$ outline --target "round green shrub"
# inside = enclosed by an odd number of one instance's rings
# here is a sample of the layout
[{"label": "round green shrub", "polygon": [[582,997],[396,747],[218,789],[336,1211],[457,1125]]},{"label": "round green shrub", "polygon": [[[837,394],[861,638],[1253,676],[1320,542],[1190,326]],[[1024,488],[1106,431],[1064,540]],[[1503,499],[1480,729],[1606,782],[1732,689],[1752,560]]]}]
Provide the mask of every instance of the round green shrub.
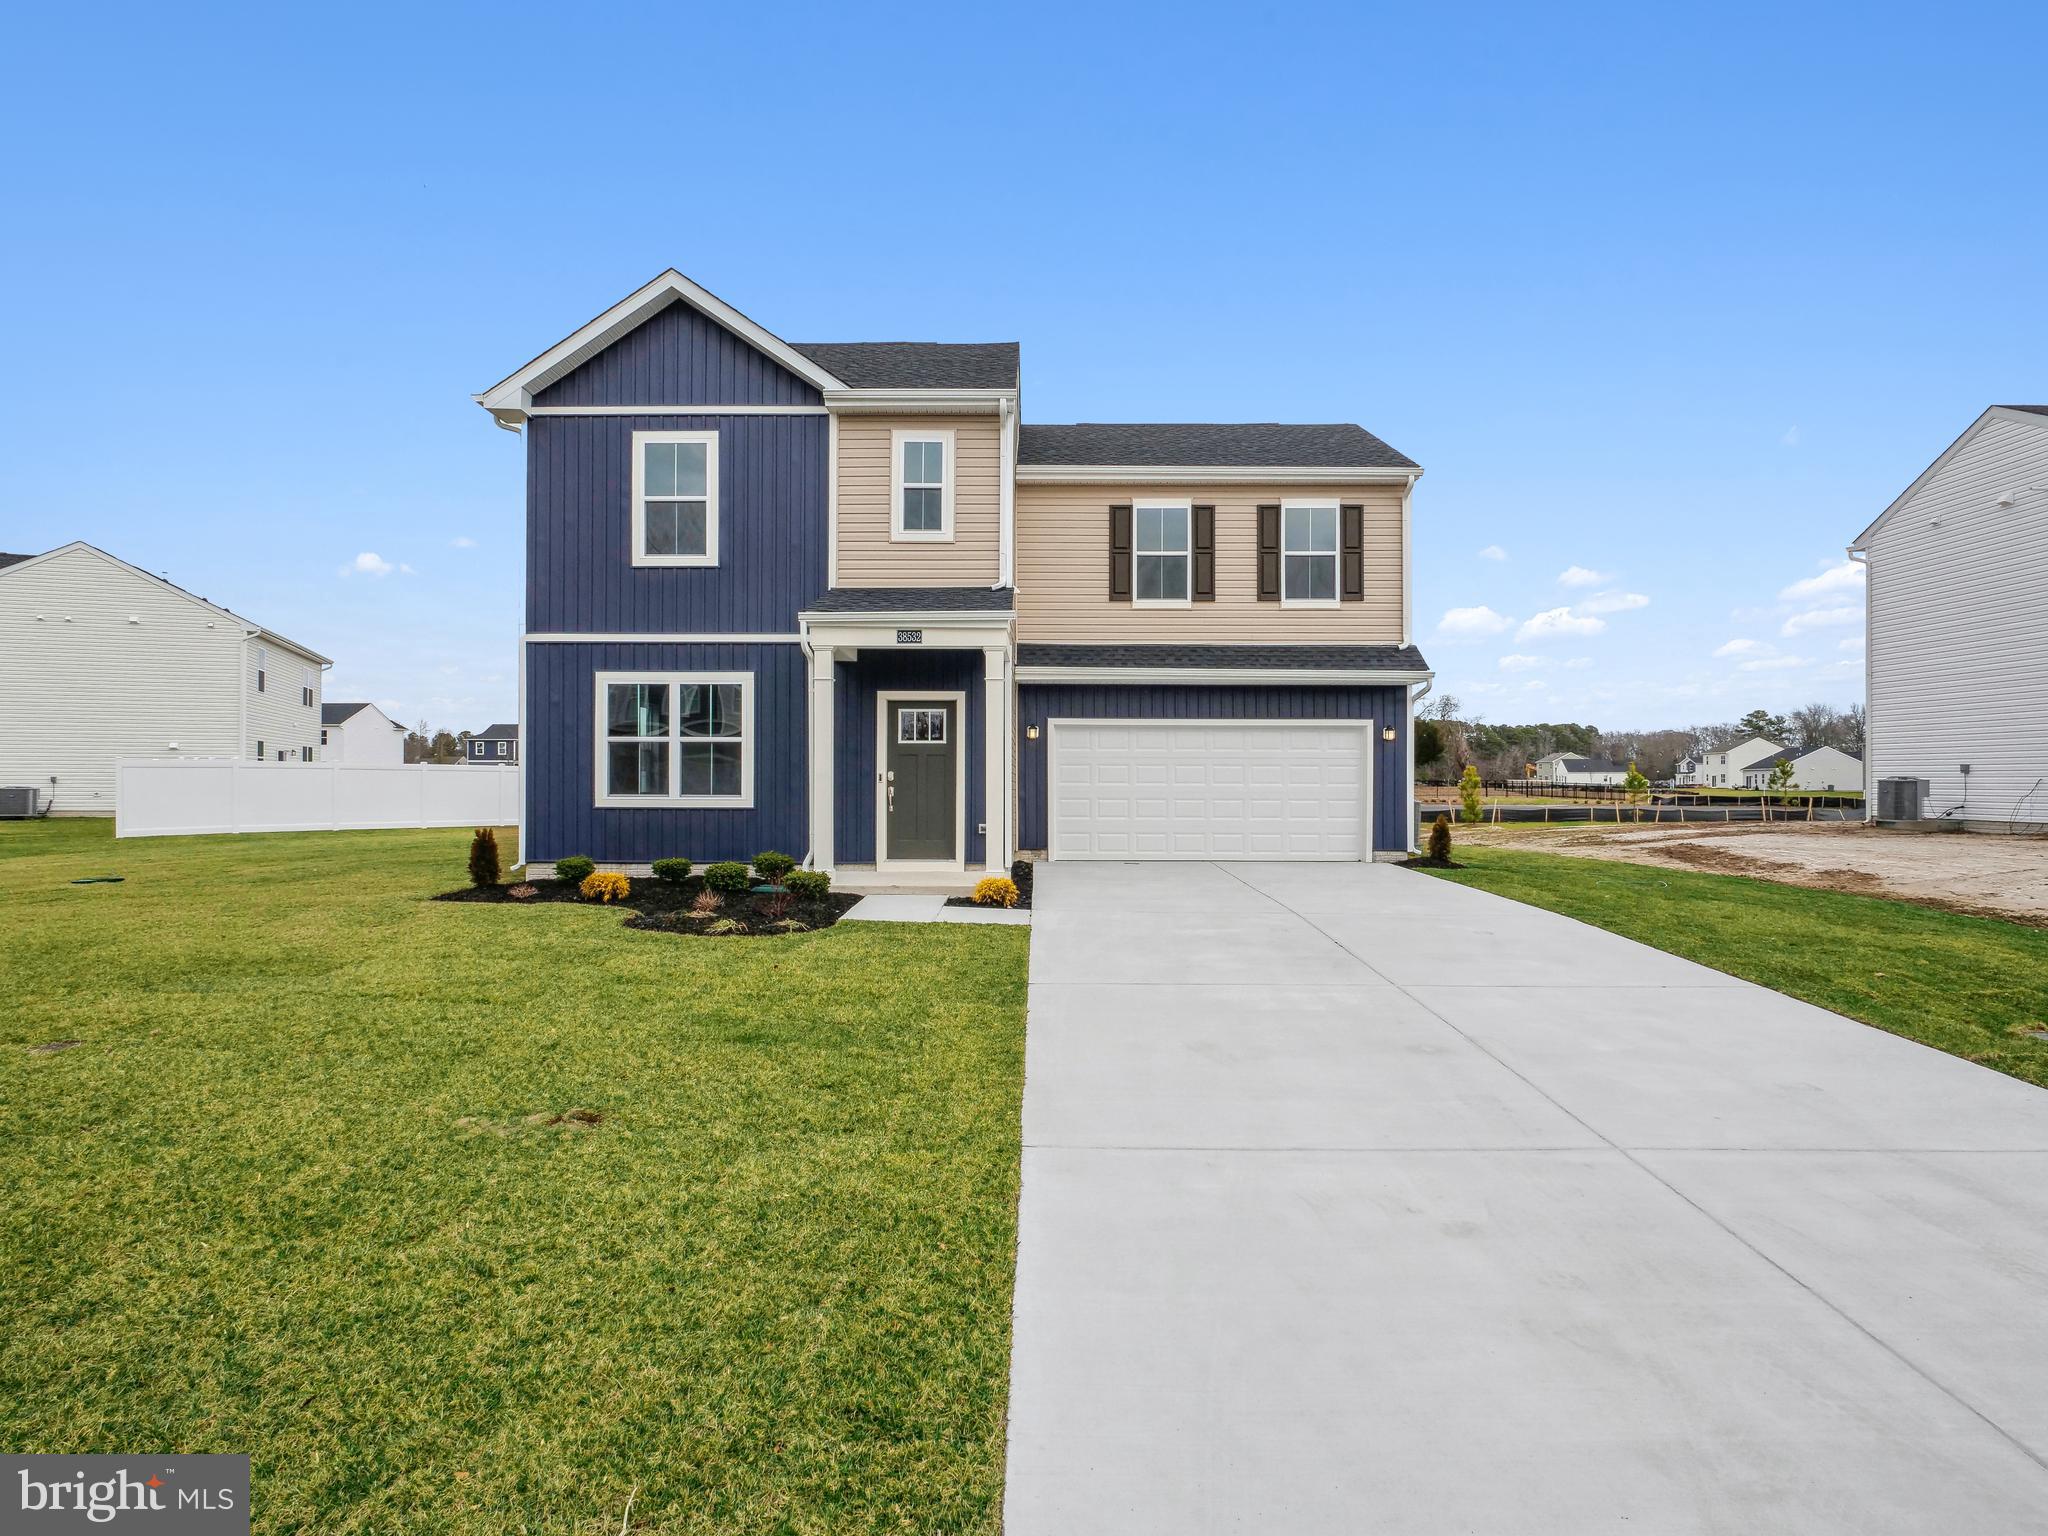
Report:
[{"label": "round green shrub", "polygon": [[654,860],[651,866],[652,872],[656,878],[671,884],[683,884],[689,877],[693,868],[692,862],[689,858],[676,857]]},{"label": "round green shrub", "polygon": [[821,901],[828,895],[832,878],[827,871],[798,869],[787,874],[783,883],[791,894],[807,901]]},{"label": "round green shrub", "polygon": [[704,871],[704,882],[711,890],[727,894],[744,893],[749,887],[750,879],[747,865],[741,862],[723,861],[708,865]]},{"label": "round green shrub", "polygon": [[768,883],[779,884],[797,866],[797,860],[785,854],[771,850],[755,854],[752,861],[753,869]]},{"label": "round green shrub", "polygon": [[596,869],[594,860],[583,856],[576,856],[566,859],[558,860],[554,866],[556,879],[578,886]]}]

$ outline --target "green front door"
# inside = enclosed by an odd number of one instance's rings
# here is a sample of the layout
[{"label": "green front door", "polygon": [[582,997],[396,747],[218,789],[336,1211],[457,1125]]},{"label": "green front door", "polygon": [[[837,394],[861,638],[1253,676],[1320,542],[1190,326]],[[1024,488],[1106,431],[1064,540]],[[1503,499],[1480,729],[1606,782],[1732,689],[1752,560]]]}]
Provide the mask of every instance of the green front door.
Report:
[{"label": "green front door", "polygon": [[954,861],[958,855],[955,844],[958,759],[958,724],[955,705],[948,700],[883,700],[885,748],[883,797],[886,859],[893,861]]}]

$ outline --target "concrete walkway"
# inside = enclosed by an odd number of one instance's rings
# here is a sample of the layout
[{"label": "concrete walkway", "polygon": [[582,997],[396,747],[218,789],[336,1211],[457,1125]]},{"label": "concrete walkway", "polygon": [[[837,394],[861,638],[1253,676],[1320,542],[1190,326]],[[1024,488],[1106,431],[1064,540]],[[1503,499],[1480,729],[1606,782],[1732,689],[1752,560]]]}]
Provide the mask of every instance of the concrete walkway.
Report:
[{"label": "concrete walkway", "polygon": [[1006,1519],[1007,1536],[1167,1533],[1559,1534],[2048,1532],[2048,1093],[1569,920],[1390,866],[1055,864],[1036,876]]}]

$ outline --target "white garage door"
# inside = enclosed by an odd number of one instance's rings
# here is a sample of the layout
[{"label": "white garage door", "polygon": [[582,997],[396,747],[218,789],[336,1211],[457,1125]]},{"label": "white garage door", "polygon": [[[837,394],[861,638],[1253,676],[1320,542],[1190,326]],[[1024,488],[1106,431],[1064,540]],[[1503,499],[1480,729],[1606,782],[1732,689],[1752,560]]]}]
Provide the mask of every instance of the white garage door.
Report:
[{"label": "white garage door", "polygon": [[1050,721],[1049,852],[1053,859],[1356,860],[1368,857],[1368,722],[1066,722]]}]

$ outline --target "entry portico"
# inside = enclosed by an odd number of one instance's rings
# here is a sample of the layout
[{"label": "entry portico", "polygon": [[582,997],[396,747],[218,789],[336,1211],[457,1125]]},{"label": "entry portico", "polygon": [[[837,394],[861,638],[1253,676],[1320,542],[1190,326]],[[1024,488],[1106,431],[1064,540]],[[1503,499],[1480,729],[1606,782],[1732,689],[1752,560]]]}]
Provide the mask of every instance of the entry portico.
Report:
[{"label": "entry portico", "polygon": [[1010,588],[834,588],[798,616],[803,647],[810,659],[809,780],[812,862],[821,869],[870,865],[880,874],[1007,873],[1013,854],[1009,783],[1014,605]]}]

